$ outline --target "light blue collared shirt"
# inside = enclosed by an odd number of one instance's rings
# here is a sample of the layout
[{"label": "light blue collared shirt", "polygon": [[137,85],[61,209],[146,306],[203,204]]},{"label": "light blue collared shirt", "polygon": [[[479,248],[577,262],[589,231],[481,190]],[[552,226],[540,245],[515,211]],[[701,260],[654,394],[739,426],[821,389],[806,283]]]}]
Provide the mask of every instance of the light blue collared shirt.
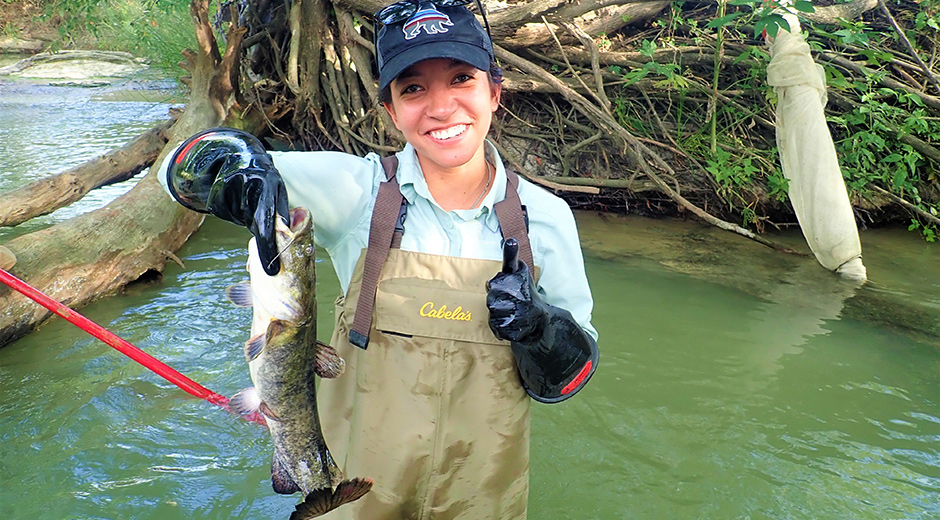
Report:
[{"label": "light blue collared shirt", "polygon": [[[314,219],[315,242],[329,253],[344,294],[362,250],[368,243],[372,212],[379,185],[385,178],[381,158],[373,152],[364,157],[339,152],[269,152],[286,186],[290,205],[310,208]],[[409,144],[397,154],[399,160],[398,179],[401,191],[408,204],[401,246],[403,250],[476,259],[502,260],[501,237],[498,220],[492,205],[504,199],[507,179],[503,164],[491,143],[486,142],[486,158],[497,169],[493,185],[477,209],[444,211],[430,193],[413,147]],[[518,191],[522,204],[526,206],[529,222],[529,237],[535,264],[541,269],[537,289],[547,303],[568,310],[580,325],[596,339],[598,334],[591,323],[593,301],[585,273],[582,254],[574,217],[568,205],[561,199],[520,177]],[[166,190],[166,161],[160,171],[159,179]]]}]

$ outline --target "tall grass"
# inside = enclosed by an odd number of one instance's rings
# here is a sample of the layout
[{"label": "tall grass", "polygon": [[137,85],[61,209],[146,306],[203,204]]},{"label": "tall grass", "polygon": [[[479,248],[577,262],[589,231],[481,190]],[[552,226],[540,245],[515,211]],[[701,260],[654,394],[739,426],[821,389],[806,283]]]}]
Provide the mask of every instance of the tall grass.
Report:
[{"label": "tall grass", "polygon": [[181,51],[186,48],[193,48],[196,43],[193,25],[189,12],[189,0],[184,0],[51,0],[44,3],[43,16],[46,20],[57,23],[61,39],[59,47],[92,47],[104,50],[125,51],[149,60],[153,66],[174,77],[182,77],[186,72],[177,65],[181,58]]}]

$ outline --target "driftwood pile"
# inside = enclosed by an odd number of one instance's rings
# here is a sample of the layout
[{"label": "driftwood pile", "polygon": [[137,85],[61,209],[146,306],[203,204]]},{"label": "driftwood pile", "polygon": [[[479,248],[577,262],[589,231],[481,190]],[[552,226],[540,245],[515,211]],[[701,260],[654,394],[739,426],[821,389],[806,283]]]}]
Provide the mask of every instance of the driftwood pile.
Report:
[{"label": "driftwood pile", "polygon": [[[716,2],[629,0],[538,0],[526,2],[484,2],[507,92],[494,133],[506,160],[524,175],[564,194],[571,203],[604,210],[664,214],[688,211],[715,224],[749,236],[769,224],[794,221],[780,178],[775,150],[773,95],[765,81],[768,58],[763,38],[756,37],[747,15],[719,30],[706,25],[719,16]],[[401,138],[376,100],[371,13],[384,4],[369,0],[283,2],[272,1],[228,3],[237,13],[222,18],[239,20],[248,31],[244,41],[247,52],[245,103],[266,107],[269,132],[299,148],[388,153],[400,148]],[[803,15],[817,59],[839,81],[830,94],[830,115],[836,117],[865,105],[864,98],[879,89],[919,95],[928,118],[940,115],[940,88],[933,73],[937,32],[921,31],[912,44],[897,37],[914,30],[918,11],[937,18],[937,13],[909,0],[879,6],[879,0],[855,0],[845,3],[814,2],[816,11]],[[852,192],[854,202],[868,222],[878,223],[915,216],[930,226],[939,223],[929,210],[940,202],[935,172],[940,161],[940,152],[930,137],[940,126],[920,133],[890,132],[899,145],[908,145],[920,158],[904,187],[876,182]],[[857,128],[833,125],[836,140],[847,139]],[[713,171],[723,167],[736,172],[730,180]],[[722,165],[721,151],[735,158],[735,165]],[[918,107],[893,101],[910,115]],[[726,5],[728,11],[750,9]]]}]

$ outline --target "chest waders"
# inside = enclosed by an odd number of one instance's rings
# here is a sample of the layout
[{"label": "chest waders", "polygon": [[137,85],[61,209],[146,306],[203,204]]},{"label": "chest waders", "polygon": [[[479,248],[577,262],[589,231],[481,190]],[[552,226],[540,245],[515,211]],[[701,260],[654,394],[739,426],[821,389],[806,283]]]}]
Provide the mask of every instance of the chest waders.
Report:
[{"label": "chest waders", "polygon": [[[398,162],[393,156],[383,161],[389,181],[381,183],[372,218],[369,247],[360,256],[345,297],[337,298],[335,328],[331,343],[347,362],[345,374],[337,379],[321,381],[318,392],[324,435],[344,472],[373,478],[374,489],[361,499],[325,515],[327,519],[396,520],[486,519],[515,520],[526,517],[528,488],[530,399],[523,389],[508,342],[498,340],[489,329],[485,283],[501,269],[501,262],[403,251],[399,248],[405,204],[395,177]],[[519,179],[510,172],[505,200],[495,205],[504,238],[513,237],[520,241],[520,257],[533,266],[522,206],[515,190]]]}]

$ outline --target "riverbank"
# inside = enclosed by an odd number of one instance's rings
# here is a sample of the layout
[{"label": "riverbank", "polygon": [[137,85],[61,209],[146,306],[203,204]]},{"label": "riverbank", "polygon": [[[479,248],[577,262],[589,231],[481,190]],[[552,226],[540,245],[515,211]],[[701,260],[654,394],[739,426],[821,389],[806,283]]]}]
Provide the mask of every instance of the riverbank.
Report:
[{"label": "riverbank", "polygon": [[58,24],[53,20],[40,20],[43,12],[39,2],[34,0],[5,2],[0,10],[0,55],[8,53],[19,53],[34,54],[48,49],[60,36],[56,28]]}]

